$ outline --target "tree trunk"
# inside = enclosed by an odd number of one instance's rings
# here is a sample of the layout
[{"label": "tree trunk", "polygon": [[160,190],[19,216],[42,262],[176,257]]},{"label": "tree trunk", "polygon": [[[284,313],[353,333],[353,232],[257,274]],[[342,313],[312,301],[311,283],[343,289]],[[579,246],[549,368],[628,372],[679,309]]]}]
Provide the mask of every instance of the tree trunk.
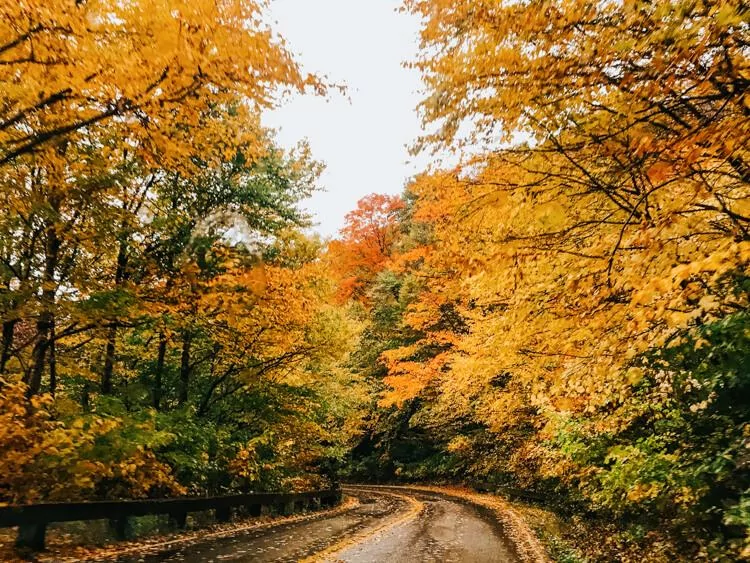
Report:
[{"label": "tree trunk", "polygon": [[12,354],[14,339],[14,335],[15,327],[17,323],[17,319],[5,321],[2,324],[2,349],[0,352],[0,374],[5,373],[5,368]]},{"label": "tree trunk", "polygon": [[87,413],[90,412],[90,385],[88,381],[83,384],[81,400],[81,404],[83,411]]},{"label": "tree trunk", "polygon": [[25,377],[25,383],[28,385],[27,394],[30,397],[40,393],[46,359],[47,351],[51,342],[50,333],[54,318],[52,312],[48,311],[43,311],[39,316],[36,326],[37,334],[35,343],[32,352],[32,363]]},{"label": "tree trunk", "polygon": [[188,389],[191,369],[190,362],[191,335],[188,330],[183,333],[183,341],[181,358],[180,377],[179,383],[178,402],[181,405],[187,404],[188,398]]},{"label": "tree trunk", "polygon": [[46,247],[40,311],[36,326],[37,334],[32,353],[32,362],[24,377],[24,381],[27,385],[27,395],[30,397],[40,393],[42,380],[47,352],[50,346],[52,330],[54,326],[54,310],[56,299],[57,283],[55,279],[61,244],[54,223],[48,222],[46,229]]},{"label": "tree trunk", "polygon": [[[112,394],[113,388],[113,378],[116,349],[117,327],[113,325],[109,329],[107,335],[107,340],[101,382],[101,392],[106,395]],[[115,288],[119,288],[127,276],[128,254],[128,243],[126,237],[121,235],[120,240],[115,275]]]},{"label": "tree trunk", "polygon": [[113,382],[112,384],[116,347],[117,328],[113,326],[108,329],[107,338],[102,376],[100,385],[101,393],[105,395],[109,395],[112,394],[113,388]]},{"label": "tree trunk", "polygon": [[56,393],[57,382],[56,359],[56,345],[55,322],[53,317],[52,325],[50,329],[49,361],[49,368],[50,382],[49,384],[50,394],[54,397]]},{"label": "tree trunk", "polygon": [[221,349],[221,345],[215,342],[213,349],[213,354],[211,362],[211,368],[210,373],[212,381],[200,402],[197,412],[197,416],[201,417],[207,414],[213,394],[219,386],[227,379],[234,369],[234,364],[231,364],[222,376],[218,377],[215,376],[215,371],[216,359]]},{"label": "tree trunk", "polygon": [[161,406],[164,367],[167,344],[165,333],[161,332],[159,338],[159,342],[153,392],[153,407],[158,411],[160,410]]}]

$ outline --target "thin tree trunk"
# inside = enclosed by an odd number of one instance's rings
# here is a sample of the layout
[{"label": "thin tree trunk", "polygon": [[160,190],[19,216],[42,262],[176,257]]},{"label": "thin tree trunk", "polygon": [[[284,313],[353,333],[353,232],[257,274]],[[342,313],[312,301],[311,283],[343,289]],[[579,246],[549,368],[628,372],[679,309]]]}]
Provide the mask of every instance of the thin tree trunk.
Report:
[{"label": "thin tree trunk", "polygon": [[28,385],[27,394],[30,397],[40,393],[47,353],[50,343],[50,330],[52,326],[54,317],[50,311],[44,311],[40,314],[36,325],[37,335],[35,344],[32,351],[32,362],[24,381]]},{"label": "thin tree trunk", "polygon": [[2,324],[2,349],[0,352],[0,374],[5,373],[5,368],[12,354],[14,342],[14,337],[15,327],[17,323],[17,319],[5,321]]},{"label": "thin tree trunk", "polygon": [[83,385],[81,400],[81,405],[84,412],[90,412],[90,385],[88,381],[85,381]]},{"label": "thin tree trunk", "polygon": [[160,410],[161,406],[164,367],[165,363],[165,358],[167,347],[167,343],[165,334],[162,331],[159,336],[159,342],[153,392],[153,407],[158,411]]},{"label": "thin tree trunk", "polygon": [[48,341],[48,327],[47,329],[49,315],[43,312],[37,324],[37,338],[32,353],[32,363],[24,379],[27,386],[27,395],[30,397],[36,395],[40,390]]},{"label": "thin tree trunk", "polygon": [[191,335],[188,330],[183,333],[183,339],[181,359],[178,399],[178,403],[182,405],[186,404],[188,400],[188,389],[190,378],[191,367],[190,363],[191,343]]},{"label": "thin tree trunk", "polygon": [[[101,392],[106,395],[112,394],[113,389],[113,380],[116,349],[117,327],[113,326],[108,329],[101,383]],[[119,246],[115,275],[115,288],[119,288],[126,278],[128,261],[128,244],[125,237],[121,235]]]},{"label": "thin tree trunk", "polygon": [[55,325],[54,318],[52,324],[50,331],[49,361],[50,383],[50,394],[54,397],[56,393],[57,382],[56,359],[56,346]]},{"label": "thin tree trunk", "polygon": [[27,395],[30,397],[40,393],[46,357],[51,341],[51,334],[54,324],[54,310],[56,299],[57,284],[55,278],[61,244],[54,223],[49,222],[46,228],[46,251],[41,300],[41,310],[36,324],[37,336],[33,349],[31,366],[25,375],[24,381],[27,385]]},{"label": "thin tree trunk", "polygon": [[107,395],[112,394],[113,388],[113,375],[116,347],[116,342],[117,330],[114,325],[107,330],[107,340],[105,350],[104,364],[100,386],[102,394]]},{"label": "thin tree trunk", "polygon": [[200,402],[200,405],[197,411],[197,416],[201,417],[207,414],[213,394],[220,384],[224,382],[231,373],[234,368],[234,364],[231,364],[230,366],[221,377],[215,377],[215,372],[216,360],[221,349],[221,345],[215,342],[213,349],[213,355],[211,361],[210,375],[212,379],[212,382]]}]

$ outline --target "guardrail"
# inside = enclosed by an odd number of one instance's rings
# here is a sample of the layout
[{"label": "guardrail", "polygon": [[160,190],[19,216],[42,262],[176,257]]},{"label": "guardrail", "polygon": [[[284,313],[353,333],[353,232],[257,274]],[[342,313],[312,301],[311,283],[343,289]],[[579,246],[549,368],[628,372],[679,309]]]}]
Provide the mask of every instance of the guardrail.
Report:
[{"label": "guardrail", "polygon": [[231,517],[233,508],[244,507],[251,516],[260,516],[264,507],[275,508],[281,513],[288,515],[300,510],[334,505],[340,501],[342,492],[338,489],[295,493],[253,493],[211,497],[80,502],[19,505],[0,507],[0,527],[19,527],[16,545],[20,549],[44,550],[46,529],[49,523],[106,519],[110,521],[118,538],[123,540],[127,534],[129,517],[165,514],[172,516],[178,527],[185,528],[187,513],[214,510],[218,521],[228,521]]}]

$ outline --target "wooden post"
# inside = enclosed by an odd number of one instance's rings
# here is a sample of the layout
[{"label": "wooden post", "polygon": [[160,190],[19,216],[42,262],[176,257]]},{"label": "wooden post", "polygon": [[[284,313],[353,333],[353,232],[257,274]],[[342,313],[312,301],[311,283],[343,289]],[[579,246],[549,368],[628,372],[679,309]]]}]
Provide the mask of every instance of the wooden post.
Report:
[{"label": "wooden post", "polygon": [[16,543],[16,547],[20,549],[29,549],[35,551],[41,551],[45,549],[45,536],[47,523],[36,523],[34,524],[26,524],[19,526],[19,528]]},{"label": "wooden post", "polygon": [[260,504],[252,504],[247,507],[248,512],[250,516],[256,517],[260,517],[262,514],[263,510],[263,506]]}]

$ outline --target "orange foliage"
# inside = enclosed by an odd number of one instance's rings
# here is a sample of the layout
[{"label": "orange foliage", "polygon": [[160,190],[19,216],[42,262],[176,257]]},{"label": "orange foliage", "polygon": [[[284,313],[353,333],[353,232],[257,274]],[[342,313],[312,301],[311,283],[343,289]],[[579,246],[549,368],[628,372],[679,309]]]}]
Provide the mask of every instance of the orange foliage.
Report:
[{"label": "orange foliage", "polygon": [[397,235],[399,214],[405,207],[405,201],[398,195],[372,194],[360,200],[356,209],[346,215],[346,225],[341,231],[341,238],[332,242],[328,248],[333,265],[340,280],[340,295],[344,300],[353,297],[359,300],[364,300],[366,287],[386,265],[391,257],[392,247]]}]

